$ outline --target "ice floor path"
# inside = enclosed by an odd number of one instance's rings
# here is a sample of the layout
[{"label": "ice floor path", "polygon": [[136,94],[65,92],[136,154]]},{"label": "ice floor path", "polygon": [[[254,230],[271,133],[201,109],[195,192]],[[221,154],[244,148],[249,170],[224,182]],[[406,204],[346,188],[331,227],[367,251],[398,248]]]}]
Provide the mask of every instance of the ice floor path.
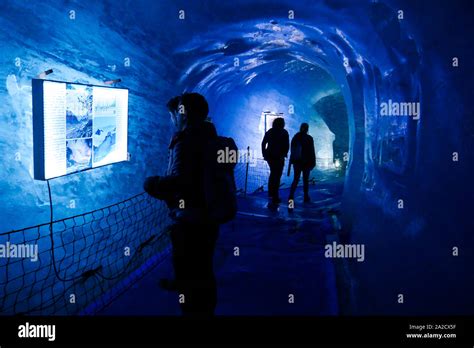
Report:
[{"label": "ice floor path", "polygon": [[[308,204],[303,204],[302,189],[298,188],[295,200],[296,207],[292,213],[288,212],[284,201],[277,211],[271,211],[266,208],[266,192],[253,194],[239,200],[239,213],[234,222],[222,226],[215,254],[215,270],[218,283],[218,298],[217,315],[338,315],[340,302],[336,285],[336,265],[333,259],[324,258],[324,245],[336,238],[334,219],[339,213],[342,190],[342,180],[333,178],[310,186],[312,202]],[[164,261],[131,287],[99,314],[104,315],[180,315],[177,294],[162,290],[158,285],[158,279],[172,275],[171,259],[167,257]],[[282,199],[286,199],[289,191],[284,189],[281,192]],[[289,303],[290,295],[294,295],[294,303]],[[239,256],[235,256],[236,246],[239,251]]]}]

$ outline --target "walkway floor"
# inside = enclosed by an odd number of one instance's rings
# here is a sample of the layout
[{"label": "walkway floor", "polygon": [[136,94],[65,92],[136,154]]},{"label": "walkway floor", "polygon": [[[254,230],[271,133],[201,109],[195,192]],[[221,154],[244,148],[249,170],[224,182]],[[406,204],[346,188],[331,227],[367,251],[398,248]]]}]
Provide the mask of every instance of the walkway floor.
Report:
[{"label": "walkway floor", "polygon": [[[312,203],[302,204],[302,191],[299,187],[295,198],[296,206],[291,214],[283,204],[276,212],[266,208],[266,193],[259,193],[240,199],[238,216],[235,221],[222,227],[215,254],[215,270],[218,283],[218,298],[217,315],[337,315],[339,311],[339,302],[336,284],[336,266],[332,259],[324,258],[324,245],[337,237],[334,233],[341,200],[343,182],[341,178],[329,178],[311,186]],[[104,315],[180,315],[177,294],[162,290],[158,285],[158,279],[172,276],[171,260],[168,258],[135,284],[99,314]],[[288,197],[288,190],[281,190],[282,198]],[[239,256],[234,255],[235,247],[239,247]],[[294,303],[289,303],[290,295],[293,295]]]}]

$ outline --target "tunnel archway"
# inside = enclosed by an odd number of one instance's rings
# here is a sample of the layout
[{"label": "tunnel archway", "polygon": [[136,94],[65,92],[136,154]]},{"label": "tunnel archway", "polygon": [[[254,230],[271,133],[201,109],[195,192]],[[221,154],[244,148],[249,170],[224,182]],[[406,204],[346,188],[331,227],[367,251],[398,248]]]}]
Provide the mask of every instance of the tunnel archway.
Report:
[{"label": "tunnel archway", "polygon": [[[419,54],[413,39],[403,34],[394,11],[384,4],[373,3],[370,10],[374,33],[384,45],[384,50],[378,50],[376,56],[370,47],[368,54],[363,42],[354,41],[335,23],[316,26],[306,24],[302,21],[253,20],[236,24],[230,23],[215,30],[211,30],[177,49],[175,53],[183,68],[180,84],[183,90],[192,90],[203,93],[211,100],[218,99],[220,95],[240,85],[248,85],[266,73],[283,74],[288,72],[288,64],[294,63],[321,68],[333,77],[341,91],[347,110],[347,119],[349,138],[349,149],[345,187],[344,203],[347,209],[356,203],[360,194],[367,190],[380,201],[394,199],[380,176],[380,171],[387,171],[406,183],[415,172],[417,120],[406,118],[382,118],[378,109],[380,104],[389,100],[411,100],[415,103],[422,98],[417,73]],[[345,220],[349,230],[353,216],[346,216]],[[395,35],[399,40],[393,40]]]}]

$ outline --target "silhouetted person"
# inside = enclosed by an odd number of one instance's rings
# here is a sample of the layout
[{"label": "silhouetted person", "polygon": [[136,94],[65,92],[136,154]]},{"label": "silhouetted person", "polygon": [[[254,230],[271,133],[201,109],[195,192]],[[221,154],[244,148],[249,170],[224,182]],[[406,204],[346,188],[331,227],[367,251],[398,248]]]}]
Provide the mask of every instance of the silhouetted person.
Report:
[{"label": "silhouetted person", "polygon": [[294,194],[300,178],[301,174],[303,174],[304,202],[310,202],[309,189],[309,177],[311,170],[316,166],[316,159],[313,138],[308,134],[309,126],[307,123],[302,123],[300,127],[300,131],[292,138],[291,147],[290,164],[292,164],[294,169],[294,178],[291,186],[289,200],[294,200]]},{"label": "silhouetted person", "polygon": [[195,93],[190,93],[171,99],[167,105],[173,122],[177,129],[169,145],[170,154],[167,175],[161,177],[157,176],[147,178],[144,185],[145,190],[151,195],[159,199],[165,200],[170,210],[170,215],[173,222],[169,228],[172,245],[172,258],[175,275],[175,284],[171,283],[176,289],[180,295],[184,295],[184,303],[179,302],[184,315],[213,315],[217,301],[217,293],[216,282],[213,269],[213,258],[215,246],[219,231],[219,225],[207,219],[206,200],[204,182],[205,155],[209,142],[217,138],[216,129],[212,123],[205,121],[208,114],[208,103],[202,95]]},{"label": "silhouetted person", "polygon": [[279,117],[274,120],[271,128],[265,134],[261,145],[263,157],[267,162],[270,168],[270,173],[268,185],[268,193],[270,202],[275,205],[281,202],[279,195],[279,191],[281,176],[283,171],[285,159],[289,150],[289,133],[284,129],[285,125],[285,122],[283,118]]}]

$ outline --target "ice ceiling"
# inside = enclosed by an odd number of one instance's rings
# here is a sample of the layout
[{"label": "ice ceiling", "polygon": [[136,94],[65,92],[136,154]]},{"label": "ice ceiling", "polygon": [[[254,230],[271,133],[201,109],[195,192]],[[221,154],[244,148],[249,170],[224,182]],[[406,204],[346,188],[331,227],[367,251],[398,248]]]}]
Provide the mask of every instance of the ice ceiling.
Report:
[{"label": "ice ceiling", "polygon": [[[377,181],[373,160],[378,157],[383,165],[400,174],[405,173],[413,165],[407,135],[415,125],[404,119],[378,119],[378,106],[381,101],[390,99],[417,102],[422,98],[417,72],[420,61],[420,55],[413,39],[403,32],[396,11],[381,3],[373,3],[364,7],[368,21],[367,26],[371,35],[365,34],[365,39],[359,42],[360,32],[353,21],[344,22],[344,17],[349,11],[341,7],[341,16],[332,22],[334,14],[310,24],[288,19],[258,21],[254,20],[231,24],[211,25],[205,33],[196,36],[189,42],[178,46],[174,54],[185,69],[179,81],[184,90],[196,90],[208,96],[217,110],[216,123],[225,123],[228,127],[221,127],[227,132],[236,132],[239,126],[245,130],[246,138],[258,138],[258,133],[252,131],[256,126],[242,127],[242,121],[234,121],[235,117],[252,122],[252,115],[258,115],[258,110],[273,109],[287,111],[289,105],[314,105],[320,98],[341,91],[346,104],[348,117],[339,121],[349,123],[350,137],[349,180],[353,177],[356,183],[372,191]],[[289,128],[296,131],[299,122],[316,118],[303,106],[303,111],[292,118],[294,122]],[[332,142],[331,135],[318,131],[316,138],[324,140],[319,147]],[[381,149],[380,141],[393,142],[389,147],[398,147],[389,155]],[[242,90],[253,97],[252,101],[240,96]],[[252,143],[254,147],[258,146],[256,142],[245,138],[245,145]],[[259,87],[263,83],[266,91],[258,97],[261,92]],[[279,90],[272,95],[272,90],[275,86]],[[250,115],[245,114],[250,108]]]}]

